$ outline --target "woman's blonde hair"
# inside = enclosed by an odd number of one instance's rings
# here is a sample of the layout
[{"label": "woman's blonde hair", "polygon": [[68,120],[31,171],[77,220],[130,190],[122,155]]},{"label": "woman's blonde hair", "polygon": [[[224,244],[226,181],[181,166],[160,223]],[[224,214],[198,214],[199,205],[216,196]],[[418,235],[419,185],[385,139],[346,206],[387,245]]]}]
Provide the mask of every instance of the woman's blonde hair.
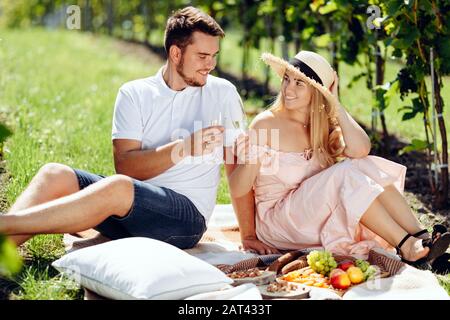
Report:
[{"label": "woman's blonde hair", "polygon": [[[334,164],[338,161],[338,157],[342,156],[345,145],[341,129],[337,120],[337,112],[336,107],[330,106],[321,93],[315,88],[311,86],[312,92],[310,106],[310,141],[312,148],[314,157],[317,157],[320,164],[324,169]],[[281,90],[270,109],[274,111],[284,109],[284,100],[283,91]]]}]

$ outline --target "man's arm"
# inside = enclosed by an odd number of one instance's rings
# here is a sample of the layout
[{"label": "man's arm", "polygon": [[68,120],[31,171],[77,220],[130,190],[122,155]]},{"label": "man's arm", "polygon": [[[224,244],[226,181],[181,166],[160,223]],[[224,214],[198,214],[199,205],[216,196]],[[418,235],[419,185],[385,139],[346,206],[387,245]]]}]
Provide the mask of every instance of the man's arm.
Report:
[{"label": "man's arm", "polygon": [[184,139],[179,139],[153,149],[141,150],[141,141],[129,139],[113,139],[113,149],[115,168],[117,173],[126,175],[139,180],[146,180],[155,177],[164,172],[188,156],[197,156],[209,154],[217,147],[223,144],[223,126],[212,126],[198,130]]},{"label": "man's arm", "polygon": [[[249,250],[255,250],[260,254],[264,254],[279,253],[276,249],[266,245],[257,239],[256,233],[255,216],[255,210],[254,193],[251,189],[246,195],[239,197],[235,197],[231,196],[232,205],[238,221],[240,233],[241,241],[244,249]],[[228,181],[230,176],[230,175],[237,166],[237,161],[232,152],[232,148],[224,148],[224,160],[234,159],[234,161],[225,161],[225,169],[227,176]]]},{"label": "man's arm", "polygon": [[[113,150],[116,173],[126,175],[139,180],[146,180],[154,177],[164,172],[176,164],[175,158],[182,159],[183,155],[182,151],[183,147],[183,140],[180,139],[159,147],[155,149],[141,150],[141,141],[128,139],[113,139]],[[173,153],[176,157],[171,157]]]}]

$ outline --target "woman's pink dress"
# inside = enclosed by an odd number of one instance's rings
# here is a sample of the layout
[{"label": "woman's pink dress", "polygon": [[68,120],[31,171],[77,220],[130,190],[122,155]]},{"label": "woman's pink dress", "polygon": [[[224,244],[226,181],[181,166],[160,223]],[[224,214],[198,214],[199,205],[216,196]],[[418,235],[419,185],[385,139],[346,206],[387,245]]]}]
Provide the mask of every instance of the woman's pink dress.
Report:
[{"label": "woman's pink dress", "polygon": [[369,156],[359,159],[346,159],[326,169],[321,168],[317,159],[308,152],[303,153],[283,152],[264,147],[266,152],[263,158],[263,164],[254,184],[256,207],[256,234],[261,241],[279,249],[298,249],[319,246],[337,254],[363,256],[368,254],[369,250],[376,247],[393,249],[388,243],[359,223],[362,215],[387,185],[393,185],[403,194],[406,166],[375,156]]}]

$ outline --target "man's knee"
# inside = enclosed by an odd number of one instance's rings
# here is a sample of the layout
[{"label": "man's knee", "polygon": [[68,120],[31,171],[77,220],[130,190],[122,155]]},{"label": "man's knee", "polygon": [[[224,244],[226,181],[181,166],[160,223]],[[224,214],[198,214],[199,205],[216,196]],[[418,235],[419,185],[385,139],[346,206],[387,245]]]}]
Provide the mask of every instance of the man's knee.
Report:
[{"label": "man's knee", "polygon": [[114,207],[118,209],[117,215],[121,216],[126,214],[131,206],[134,200],[134,188],[133,181],[129,176],[119,174],[115,174],[104,179],[103,184],[104,182],[114,204]]},{"label": "man's knee", "polygon": [[115,174],[106,178],[105,177],[105,182],[110,186],[115,189],[123,191],[132,191],[133,186],[133,182],[131,178],[125,175],[119,174]]},{"label": "man's knee", "polygon": [[61,192],[61,194],[73,193],[79,191],[79,187],[78,180],[74,171],[72,168],[66,165],[58,163],[47,163],[40,168],[35,178],[41,183],[45,183],[47,188],[50,190]]}]

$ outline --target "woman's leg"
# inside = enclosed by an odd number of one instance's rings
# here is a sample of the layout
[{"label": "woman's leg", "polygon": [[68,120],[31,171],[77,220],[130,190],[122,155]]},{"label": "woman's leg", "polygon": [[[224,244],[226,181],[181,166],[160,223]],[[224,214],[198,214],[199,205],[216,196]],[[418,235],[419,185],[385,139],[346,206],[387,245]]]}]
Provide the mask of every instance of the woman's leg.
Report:
[{"label": "woman's leg", "polygon": [[[385,191],[380,194],[378,198],[381,203],[392,218],[399,225],[410,234],[414,234],[425,228],[420,224],[420,223],[412,211],[406,200],[400,192],[392,185],[388,185],[390,186],[384,187]],[[426,233],[423,237],[430,237]]]},{"label": "woman's leg", "polygon": [[[399,243],[409,232],[396,222],[386,209],[378,197],[372,203],[365,213],[361,217],[360,222],[365,226],[388,242],[393,246],[396,247]],[[427,255],[429,251],[428,247],[423,248],[421,239],[410,237],[400,248],[403,258],[410,261],[415,261]]]}]

